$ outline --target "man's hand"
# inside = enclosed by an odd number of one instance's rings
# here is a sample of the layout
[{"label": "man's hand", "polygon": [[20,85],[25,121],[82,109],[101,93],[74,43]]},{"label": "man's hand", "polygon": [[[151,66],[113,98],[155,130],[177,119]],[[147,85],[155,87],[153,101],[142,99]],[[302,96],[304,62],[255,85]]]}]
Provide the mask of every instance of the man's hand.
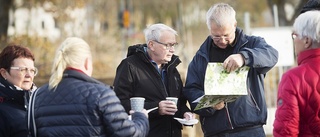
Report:
[{"label": "man's hand", "polygon": [[159,109],[159,114],[162,115],[174,115],[178,110],[176,105],[173,101],[164,100],[162,101],[159,102],[159,107],[158,111]]},{"label": "man's hand", "polygon": [[242,55],[240,54],[233,54],[229,56],[223,63],[223,67],[229,72],[233,71],[243,66],[244,64],[244,60]]},{"label": "man's hand", "polygon": [[224,108],[225,106],[224,101],[221,102],[216,105],[212,107],[214,108],[212,109],[219,110],[220,110]]},{"label": "man's hand", "polygon": [[191,112],[185,112],[184,115],[184,119],[188,120],[195,119],[195,114]]},{"label": "man's hand", "polygon": [[[144,114],[145,114],[145,115],[148,119],[148,113],[146,109],[144,109],[140,112]],[[132,110],[129,111],[130,116],[134,113],[136,112]]]}]

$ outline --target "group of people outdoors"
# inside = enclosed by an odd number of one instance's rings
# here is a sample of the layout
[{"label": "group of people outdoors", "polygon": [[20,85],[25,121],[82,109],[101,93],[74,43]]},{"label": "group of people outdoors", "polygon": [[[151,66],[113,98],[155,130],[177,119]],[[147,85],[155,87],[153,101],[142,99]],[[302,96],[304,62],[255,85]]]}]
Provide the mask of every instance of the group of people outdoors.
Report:
[{"label": "group of people outdoors", "polygon": [[[278,51],[266,42],[262,37],[247,35],[237,26],[236,13],[232,7],[225,3],[217,3],[210,7],[206,15],[206,24],[210,33],[194,56],[188,67],[186,79],[184,84],[177,67],[182,62],[175,53],[175,48],[178,43],[176,38],[178,35],[176,31],[167,25],[159,23],[148,26],[144,31],[146,43],[133,45],[128,47],[127,56],[117,67],[114,81],[112,87],[92,78],[93,66],[92,54],[89,44],[83,39],[76,37],[70,37],[64,40],[56,50],[51,72],[51,76],[47,84],[37,87],[33,81],[38,72],[36,67],[34,54],[24,46],[16,44],[6,46],[0,54],[0,137],[12,137],[81,136],[130,137],[182,137],[182,129],[184,125],[178,122],[175,117],[190,120],[199,115],[202,130],[205,137],[266,137],[263,127],[267,120],[267,108],[264,90],[264,79],[268,71],[272,69],[278,61]],[[320,67],[318,63],[320,59],[320,10],[314,10],[320,6],[319,0],[315,8],[310,8],[308,4],[294,22],[292,35],[298,66],[291,69],[284,74],[279,85],[276,116],[274,123],[274,137],[295,136],[320,136],[320,91],[319,87]],[[204,89],[204,83],[207,64],[211,62],[217,62],[222,63],[225,70],[231,72],[245,66],[249,67],[246,83],[248,95],[240,97],[233,102],[221,102],[214,106],[198,110],[194,110],[197,105],[194,101],[205,94]],[[136,112],[131,110],[130,101],[132,97],[145,97],[145,102],[143,111]],[[168,101],[165,97],[177,97],[179,102]],[[157,108],[156,110],[150,112],[146,109]]]}]

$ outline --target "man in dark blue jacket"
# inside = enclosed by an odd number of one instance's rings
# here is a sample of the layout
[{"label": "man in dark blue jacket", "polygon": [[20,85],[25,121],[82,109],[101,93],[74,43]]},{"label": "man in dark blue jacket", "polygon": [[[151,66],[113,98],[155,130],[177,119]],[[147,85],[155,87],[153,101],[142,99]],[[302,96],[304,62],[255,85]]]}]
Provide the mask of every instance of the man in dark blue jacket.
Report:
[{"label": "man in dark blue jacket", "polygon": [[207,24],[210,34],[201,46],[200,48],[189,65],[185,87],[183,91],[193,110],[197,104],[192,102],[203,95],[204,95],[204,79],[208,62],[219,62],[223,63],[224,68],[229,72],[233,71],[243,66],[247,66],[250,67],[247,80],[248,95],[239,98],[235,101],[230,103],[222,102],[209,108],[201,109],[195,112],[199,114],[202,128],[205,137],[222,137],[226,136],[231,137],[235,136],[258,137],[266,137],[262,126],[266,123],[267,115],[267,108],[265,100],[263,80],[265,75],[278,61],[278,52],[274,48],[267,44],[263,38],[259,37],[245,35],[241,29],[237,27],[236,14],[233,8],[227,4],[221,3],[212,6],[207,13]]}]

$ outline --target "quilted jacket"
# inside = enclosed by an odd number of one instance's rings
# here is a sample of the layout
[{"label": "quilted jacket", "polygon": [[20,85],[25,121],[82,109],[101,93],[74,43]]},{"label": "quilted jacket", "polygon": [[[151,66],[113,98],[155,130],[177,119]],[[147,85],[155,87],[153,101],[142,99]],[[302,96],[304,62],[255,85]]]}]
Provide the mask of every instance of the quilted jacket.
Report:
[{"label": "quilted jacket", "polygon": [[149,128],[148,120],[143,113],[136,112],[132,116],[133,121],[128,120],[128,115],[125,111],[119,100],[112,89],[92,78],[77,70],[71,69],[65,71],[63,78],[54,91],[48,89],[48,84],[40,88],[35,97],[34,114],[37,131],[37,136],[42,137],[51,136],[55,136],[59,137],[64,136],[91,137],[95,136],[108,137],[143,137],[147,135]]},{"label": "quilted jacket", "polygon": [[320,137],[320,71],[320,49],[313,49],[301,52],[298,57],[298,66],[288,71],[283,75],[280,83],[278,88],[278,92],[277,107],[274,124],[274,128],[273,133],[275,137]]}]

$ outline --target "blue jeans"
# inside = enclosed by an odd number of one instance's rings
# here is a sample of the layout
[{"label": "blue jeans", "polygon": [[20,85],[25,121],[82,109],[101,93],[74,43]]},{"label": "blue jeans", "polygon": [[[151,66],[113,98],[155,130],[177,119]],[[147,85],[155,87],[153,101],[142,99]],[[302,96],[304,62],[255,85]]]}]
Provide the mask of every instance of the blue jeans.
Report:
[{"label": "blue jeans", "polygon": [[247,130],[243,130],[236,132],[223,133],[218,135],[210,136],[213,137],[266,137],[263,127],[258,127],[256,128],[249,129]]}]

